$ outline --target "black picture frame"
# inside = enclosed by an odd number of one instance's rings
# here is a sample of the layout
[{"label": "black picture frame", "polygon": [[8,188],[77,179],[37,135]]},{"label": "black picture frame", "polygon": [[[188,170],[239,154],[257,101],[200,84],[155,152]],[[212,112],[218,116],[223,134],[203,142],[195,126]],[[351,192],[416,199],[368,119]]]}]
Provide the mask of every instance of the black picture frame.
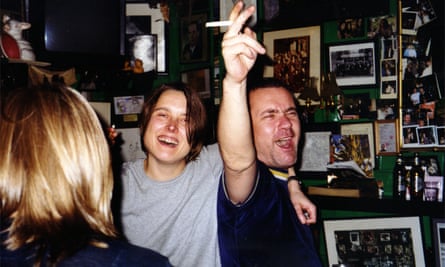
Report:
[{"label": "black picture frame", "polygon": [[[207,22],[207,13],[201,13],[199,14],[193,14],[189,16],[182,17],[180,21],[180,49],[179,54],[180,62],[185,64],[192,63],[205,62],[209,60],[209,47],[208,36],[207,31],[205,27],[205,23]],[[194,46],[190,45],[195,42]]]},{"label": "black picture frame", "polygon": [[363,41],[345,42],[326,45],[326,53],[328,66],[328,70],[335,73],[338,86],[344,89],[352,88],[377,87],[378,82],[379,64],[377,64],[377,46],[375,40],[367,40]]}]

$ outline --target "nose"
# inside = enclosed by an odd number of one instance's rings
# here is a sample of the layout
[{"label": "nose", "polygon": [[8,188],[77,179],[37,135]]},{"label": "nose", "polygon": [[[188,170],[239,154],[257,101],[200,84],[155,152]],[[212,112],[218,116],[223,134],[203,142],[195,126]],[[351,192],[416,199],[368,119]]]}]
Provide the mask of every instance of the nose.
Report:
[{"label": "nose", "polygon": [[286,116],[286,114],[281,114],[279,121],[279,124],[280,128],[291,128],[292,124],[292,123],[291,119]]},{"label": "nose", "polygon": [[171,118],[168,122],[167,125],[167,129],[170,131],[176,131],[178,128],[178,120],[176,119]]}]

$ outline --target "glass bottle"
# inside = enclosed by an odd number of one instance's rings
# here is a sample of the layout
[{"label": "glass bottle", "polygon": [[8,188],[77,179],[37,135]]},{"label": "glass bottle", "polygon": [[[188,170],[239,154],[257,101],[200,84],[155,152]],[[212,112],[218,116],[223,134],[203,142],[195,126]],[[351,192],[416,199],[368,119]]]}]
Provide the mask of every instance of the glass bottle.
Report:
[{"label": "glass bottle", "polygon": [[423,199],[424,177],[424,169],[421,167],[419,155],[416,151],[414,158],[414,164],[410,170],[411,174],[411,199],[415,201],[422,201]]},{"label": "glass bottle", "polygon": [[399,153],[396,160],[396,163],[393,170],[393,197],[394,199],[405,200],[406,196],[406,172],[405,167],[403,164],[402,154]]}]

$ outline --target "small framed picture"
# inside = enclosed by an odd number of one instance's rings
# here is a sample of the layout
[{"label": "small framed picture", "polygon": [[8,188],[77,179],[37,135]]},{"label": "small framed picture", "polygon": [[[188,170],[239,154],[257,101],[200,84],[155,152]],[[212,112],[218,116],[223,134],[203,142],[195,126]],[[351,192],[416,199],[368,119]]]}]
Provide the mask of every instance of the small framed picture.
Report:
[{"label": "small framed picture", "polygon": [[334,266],[338,264],[342,264],[354,266],[425,266],[424,254],[422,236],[422,231],[419,217],[390,217],[386,218],[364,218],[352,219],[324,220],[323,223],[325,235],[329,266]]},{"label": "small framed picture", "polygon": [[397,127],[398,123],[397,120],[377,120],[374,122],[375,134],[375,138],[376,142],[375,143],[376,147],[375,147],[377,155],[396,155],[399,151],[399,144],[398,139],[399,137]]},{"label": "small framed picture", "polygon": [[424,146],[434,146],[436,145],[436,141],[435,126],[426,126],[424,127],[418,127],[417,129],[417,133],[419,140],[419,145]]},{"label": "small framed picture", "polygon": [[419,142],[419,140],[417,132],[417,126],[415,125],[413,126],[406,126],[402,127],[403,143],[403,147],[417,147]]},{"label": "small framed picture", "polygon": [[436,129],[438,142],[438,146],[443,147],[445,147],[445,126],[440,126],[436,127]]},{"label": "small framed picture", "polygon": [[208,60],[208,43],[207,31],[205,27],[205,24],[207,20],[207,14],[204,13],[202,14],[193,15],[181,18],[180,28],[181,32],[180,45],[180,59],[181,63],[190,63],[206,61]]},{"label": "small framed picture", "polygon": [[190,70],[181,73],[181,81],[188,84],[190,86],[196,90],[197,90],[201,98],[205,99],[206,98],[210,98],[211,93],[210,90],[210,75],[209,70],[210,69],[206,68],[204,69]]}]

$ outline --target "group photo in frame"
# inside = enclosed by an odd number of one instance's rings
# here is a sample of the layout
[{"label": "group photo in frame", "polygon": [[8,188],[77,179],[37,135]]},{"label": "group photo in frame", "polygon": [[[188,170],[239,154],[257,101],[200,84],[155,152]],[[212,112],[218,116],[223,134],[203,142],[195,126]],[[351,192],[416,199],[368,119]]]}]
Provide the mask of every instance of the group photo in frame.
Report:
[{"label": "group photo in frame", "polygon": [[377,82],[376,46],[374,41],[365,41],[363,42],[333,44],[329,44],[327,48],[329,66],[329,70],[335,73],[338,86],[342,87],[355,86],[375,86]]},{"label": "group photo in frame", "polygon": [[160,4],[158,4],[156,8],[151,8],[148,3],[126,3],[126,38],[125,42],[126,53],[129,53],[129,49],[131,48],[130,40],[133,36],[151,34],[156,36],[156,72],[162,75],[166,75],[168,71],[168,63],[166,29],[166,24],[161,11]]},{"label": "group photo in frame", "polygon": [[180,23],[180,63],[190,63],[203,62],[208,60],[209,54],[208,40],[207,31],[205,27],[205,23],[207,22],[207,13],[203,13],[199,14],[193,14],[189,16],[182,17]]},{"label": "group photo in frame", "polygon": [[[264,32],[264,44],[269,58],[273,59],[274,65],[265,67],[264,77],[273,77],[280,80],[295,90],[295,93],[300,93],[303,89],[305,85],[305,81],[309,81],[309,77],[320,77],[320,26],[307,27]],[[320,82],[318,78],[317,85],[318,89]],[[293,77],[288,74],[293,72]]]},{"label": "group photo in frame", "polygon": [[329,266],[333,266],[339,264],[358,266],[425,266],[425,262],[423,246],[422,231],[419,217],[412,217],[363,218],[333,220],[329,219],[324,220],[323,223]]}]

